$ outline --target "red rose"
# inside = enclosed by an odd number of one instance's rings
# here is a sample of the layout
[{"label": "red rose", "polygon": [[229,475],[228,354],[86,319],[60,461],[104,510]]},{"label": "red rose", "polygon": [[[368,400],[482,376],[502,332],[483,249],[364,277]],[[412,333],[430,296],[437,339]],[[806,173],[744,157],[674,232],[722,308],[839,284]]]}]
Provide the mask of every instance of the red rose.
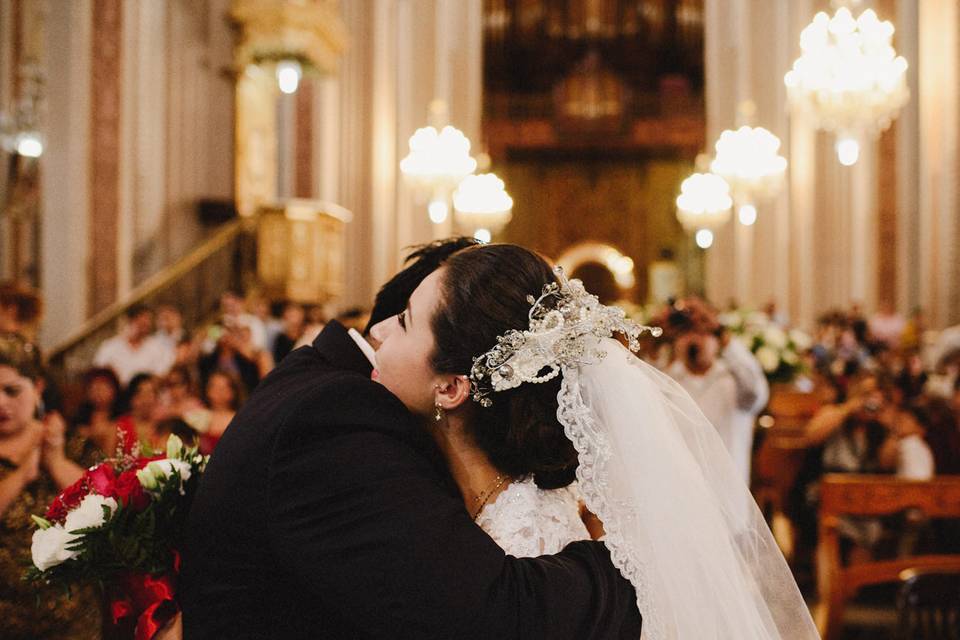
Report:
[{"label": "red rose", "polygon": [[79,480],[62,491],[54,500],[49,507],[44,517],[53,522],[62,522],[66,517],[68,512],[77,506],[80,502],[89,492],[88,479],[86,475]]},{"label": "red rose", "polygon": [[116,473],[110,462],[104,462],[86,473],[89,485],[93,492],[105,497],[113,497],[114,493],[113,487],[116,477]]},{"label": "red rose", "polygon": [[149,505],[150,500],[149,496],[145,493],[136,475],[136,470],[128,470],[120,475],[113,484],[114,496],[121,502],[137,511],[141,511]]}]

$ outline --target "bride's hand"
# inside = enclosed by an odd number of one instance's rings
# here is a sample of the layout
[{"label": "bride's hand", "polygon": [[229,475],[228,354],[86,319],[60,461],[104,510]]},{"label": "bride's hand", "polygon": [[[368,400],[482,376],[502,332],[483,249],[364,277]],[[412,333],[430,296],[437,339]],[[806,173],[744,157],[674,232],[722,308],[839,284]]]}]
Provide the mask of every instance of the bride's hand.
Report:
[{"label": "bride's hand", "polygon": [[598,540],[605,535],[605,532],[603,522],[581,502],[580,505],[580,516],[592,539],[594,540]]}]

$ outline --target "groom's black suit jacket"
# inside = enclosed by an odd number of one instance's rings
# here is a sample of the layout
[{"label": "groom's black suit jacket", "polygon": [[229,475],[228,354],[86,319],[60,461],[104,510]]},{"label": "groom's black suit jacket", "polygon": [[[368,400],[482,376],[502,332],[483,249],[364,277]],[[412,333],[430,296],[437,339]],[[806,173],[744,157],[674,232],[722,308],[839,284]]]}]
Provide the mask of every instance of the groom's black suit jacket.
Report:
[{"label": "groom's black suit jacket", "polygon": [[639,638],[640,622],[632,587],[617,573],[601,543],[572,543],[561,555],[521,560],[508,556],[471,520],[438,464],[426,435],[392,394],[369,378],[370,365],[342,326],[331,322],[311,346],[292,352],[260,385],[226,431],[208,465],[189,517],[180,587],[186,640],[340,638],[546,639]]}]

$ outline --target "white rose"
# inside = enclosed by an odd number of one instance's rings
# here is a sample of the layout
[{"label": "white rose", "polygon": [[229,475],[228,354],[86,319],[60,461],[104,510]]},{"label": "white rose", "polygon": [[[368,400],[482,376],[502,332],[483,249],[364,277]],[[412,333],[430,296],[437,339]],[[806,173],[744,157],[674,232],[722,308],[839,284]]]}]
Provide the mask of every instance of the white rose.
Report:
[{"label": "white rose", "polygon": [[793,343],[798,351],[807,351],[812,345],[812,340],[807,334],[799,330],[795,329],[790,331],[790,339]]},{"label": "white rose", "polygon": [[175,472],[179,472],[181,483],[181,492],[183,491],[182,486],[191,476],[191,465],[187,462],[182,460],[169,458],[151,462],[143,469],[137,472],[138,479],[143,487],[149,490],[156,489],[159,485],[161,480],[169,479]]},{"label": "white rose", "polygon": [[770,326],[765,329],[763,333],[763,339],[766,344],[777,349],[781,349],[787,345],[787,337],[783,330],[775,326]]},{"label": "white rose", "polygon": [[44,571],[76,556],[78,554],[65,548],[77,537],[70,534],[60,525],[57,525],[35,531],[32,539],[31,552],[33,563],[39,570]]},{"label": "white rose", "polygon": [[758,349],[755,355],[765,372],[770,373],[774,372],[778,368],[780,361],[780,357],[776,350],[766,346],[765,346]]},{"label": "white rose", "polygon": [[799,362],[799,358],[796,352],[792,350],[788,349],[784,349],[781,353],[781,357],[783,361],[787,364],[791,366],[795,366]]},{"label": "white rose", "polygon": [[769,316],[763,312],[752,312],[747,315],[745,322],[748,326],[761,327],[768,325],[770,322]]},{"label": "white rose", "polygon": [[103,507],[107,506],[111,512],[115,511],[118,505],[115,499],[93,494],[85,496],[76,508],[69,512],[64,524],[64,529],[68,532],[102,526],[106,520]]}]

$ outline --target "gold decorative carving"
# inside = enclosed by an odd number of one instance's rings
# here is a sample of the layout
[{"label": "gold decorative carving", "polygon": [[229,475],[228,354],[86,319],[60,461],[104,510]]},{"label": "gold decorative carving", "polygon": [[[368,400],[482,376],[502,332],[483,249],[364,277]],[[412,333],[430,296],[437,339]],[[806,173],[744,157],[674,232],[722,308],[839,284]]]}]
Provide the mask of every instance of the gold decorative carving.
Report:
[{"label": "gold decorative carving", "polygon": [[247,65],[283,58],[296,58],[326,73],[333,73],[337,70],[339,55],[346,45],[347,32],[339,12],[339,2],[335,0],[233,0],[230,17],[240,28],[240,38],[235,53],[235,62],[240,70]]},{"label": "gold decorative carving", "polygon": [[292,199],[281,207],[262,207],[258,213],[258,278],[269,297],[308,303],[327,302],[342,297],[345,287],[345,259],[346,247],[345,224],[353,218],[350,212],[335,204],[303,199]]}]

